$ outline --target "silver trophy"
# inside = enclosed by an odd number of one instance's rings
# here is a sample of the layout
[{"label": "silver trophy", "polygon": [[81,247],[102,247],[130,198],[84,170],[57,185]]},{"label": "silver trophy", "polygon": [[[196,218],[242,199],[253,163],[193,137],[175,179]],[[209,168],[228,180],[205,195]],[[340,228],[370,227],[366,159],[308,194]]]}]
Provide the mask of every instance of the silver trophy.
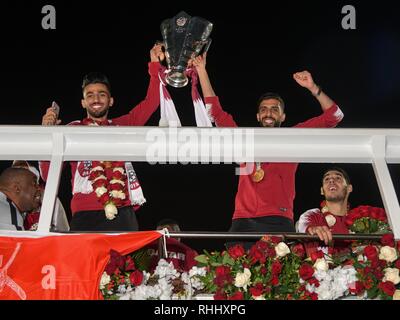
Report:
[{"label": "silver trophy", "polygon": [[203,18],[197,17],[192,17],[182,10],[181,12],[174,17],[163,21],[160,26],[163,39],[163,43],[165,47],[165,54],[168,67],[168,73],[166,77],[166,82],[170,85],[177,88],[183,87],[187,85],[188,81],[185,71],[187,69],[189,60],[207,51],[211,43],[211,39],[209,37],[212,30],[213,24]]}]

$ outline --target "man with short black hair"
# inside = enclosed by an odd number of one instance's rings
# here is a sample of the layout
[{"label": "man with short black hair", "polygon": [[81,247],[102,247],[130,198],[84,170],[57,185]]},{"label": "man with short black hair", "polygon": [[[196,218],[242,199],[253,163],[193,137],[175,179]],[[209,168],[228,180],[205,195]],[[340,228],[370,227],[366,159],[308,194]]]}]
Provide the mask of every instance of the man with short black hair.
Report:
[{"label": "man with short black hair", "polygon": [[24,230],[23,223],[23,214],[36,208],[40,205],[41,195],[38,183],[37,178],[31,171],[20,168],[7,168],[0,174],[0,229],[5,230]]},{"label": "man with short black hair", "polygon": [[326,170],[323,174],[322,180],[321,193],[325,198],[321,206],[321,209],[317,208],[308,210],[301,215],[298,224],[298,231],[302,233],[307,233],[311,235],[318,235],[319,239],[327,244],[332,240],[332,233],[338,233],[345,234],[349,233],[348,228],[345,222],[346,215],[349,209],[348,198],[353,189],[350,179],[346,171],[338,167],[334,167]]},{"label": "man with short black hair", "polygon": [[[138,231],[138,225],[134,207],[137,208],[145,202],[136,174],[130,162],[114,161],[81,161],[70,163],[72,172],[72,189],[73,196],[71,203],[72,219],[70,225],[72,231]],[[157,44],[150,51],[150,61],[148,65],[150,77],[150,81],[145,99],[142,101],[127,114],[113,119],[108,119],[109,110],[114,104],[114,99],[111,94],[110,83],[105,75],[98,73],[91,73],[85,76],[82,86],[83,96],[81,103],[87,114],[83,120],[73,121],[68,125],[107,126],[143,126],[157,109],[160,103],[159,88],[159,74],[161,67],[160,61],[164,59],[161,45]],[[55,125],[61,122],[57,117],[55,110],[50,106],[42,120],[42,125]],[[49,168],[49,162],[40,162],[41,176],[46,180]]]},{"label": "man with short black hair", "polygon": [[[239,180],[238,191],[236,197],[232,224],[229,231],[236,232],[295,232],[294,225],[293,203],[295,196],[295,174],[299,163],[255,163],[252,174],[246,175],[240,175]],[[314,81],[311,75],[307,70],[293,74],[294,80],[301,86],[307,89],[314,96],[321,106],[322,114],[295,126],[297,128],[329,128],[334,127],[343,119],[343,113],[334,101],[328,97]],[[192,62],[198,72],[199,78],[206,104],[211,105],[211,112],[217,127],[238,127],[231,115],[224,111],[213,89],[206,70],[206,55],[194,58]],[[258,100],[256,116],[260,126],[267,128],[280,127],[286,118],[284,101],[278,93],[266,93]]]}]

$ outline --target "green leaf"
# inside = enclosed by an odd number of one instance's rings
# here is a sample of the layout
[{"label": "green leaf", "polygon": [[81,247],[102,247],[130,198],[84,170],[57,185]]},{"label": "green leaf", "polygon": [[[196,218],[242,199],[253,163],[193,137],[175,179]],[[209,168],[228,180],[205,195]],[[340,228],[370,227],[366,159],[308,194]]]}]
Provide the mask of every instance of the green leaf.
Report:
[{"label": "green leaf", "polygon": [[235,262],[232,258],[228,253],[226,253],[223,255],[222,264],[227,265],[233,266],[235,263]]},{"label": "green leaf", "polygon": [[204,255],[199,255],[194,258],[196,261],[205,265],[207,265],[209,261],[207,256],[203,254]]}]

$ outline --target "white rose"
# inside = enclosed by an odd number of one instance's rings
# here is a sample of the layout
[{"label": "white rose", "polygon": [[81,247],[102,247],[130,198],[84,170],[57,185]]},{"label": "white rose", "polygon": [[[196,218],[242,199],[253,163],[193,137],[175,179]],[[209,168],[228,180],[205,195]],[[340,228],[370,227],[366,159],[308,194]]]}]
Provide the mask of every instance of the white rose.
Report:
[{"label": "white rose", "polygon": [[256,296],[252,296],[253,299],[256,300],[266,300],[264,296],[262,295],[258,296],[254,297]]},{"label": "white rose", "polygon": [[96,192],[97,197],[101,197],[102,195],[108,191],[107,188],[106,188],[104,186],[96,188],[95,192]]},{"label": "white rose", "polygon": [[95,182],[98,180],[102,179],[106,180],[107,179],[106,176],[102,175],[101,175],[97,177],[92,181]]},{"label": "white rose", "polygon": [[125,186],[125,184],[122,180],[114,179],[110,181],[110,184],[118,183],[122,185],[123,186]]},{"label": "white rose", "polygon": [[326,221],[329,227],[330,227],[334,226],[336,222],[336,218],[331,214],[328,214],[325,218]]},{"label": "white rose", "polygon": [[104,171],[103,167],[99,166],[97,166],[93,168],[89,171],[91,172],[100,171]]},{"label": "white rose", "polygon": [[124,174],[124,168],[120,167],[115,167],[114,169],[113,167],[113,172],[119,171],[121,174]]},{"label": "white rose", "polygon": [[242,273],[238,272],[235,278],[235,286],[241,288],[239,287],[243,287],[245,291],[247,291],[247,287],[250,283],[251,273],[249,269],[248,268],[244,268],[244,272]]},{"label": "white rose", "polygon": [[392,247],[388,246],[385,246],[380,249],[379,259],[384,260],[388,262],[392,262],[396,260],[397,258],[397,256],[396,249]]},{"label": "white rose", "polygon": [[112,203],[108,203],[105,207],[105,214],[107,219],[112,220],[114,219],[118,212],[117,207]]},{"label": "white rose", "polygon": [[275,246],[275,251],[277,256],[279,257],[283,257],[287,255],[290,251],[289,247],[283,242],[280,242],[279,244]]},{"label": "white rose", "polygon": [[384,282],[389,281],[393,282],[396,286],[399,282],[400,283],[399,269],[395,268],[388,268],[384,269],[384,271],[385,274],[383,280]]},{"label": "white rose", "polygon": [[103,272],[100,283],[100,288],[101,290],[105,288],[106,285],[110,282],[111,278],[106,272]]},{"label": "white rose", "polygon": [[393,300],[400,300],[400,290],[396,290],[393,296]]},{"label": "white rose", "polygon": [[110,192],[111,196],[115,198],[118,198],[124,200],[126,197],[124,192],[119,190],[114,190]]},{"label": "white rose", "polygon": [[329,265],[325,259],[323,258],[318,258],[313,266],[315,270],[320,271],[328,271],[329,269]]}]

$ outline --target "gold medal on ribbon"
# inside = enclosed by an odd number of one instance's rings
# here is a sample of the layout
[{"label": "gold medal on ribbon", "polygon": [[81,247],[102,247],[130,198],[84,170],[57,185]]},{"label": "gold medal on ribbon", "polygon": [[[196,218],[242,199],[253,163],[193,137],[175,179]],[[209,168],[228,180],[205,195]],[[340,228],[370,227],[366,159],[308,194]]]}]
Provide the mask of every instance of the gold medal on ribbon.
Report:
[{"label": "gold medal on ribbon", "polygon": [[263,180],[264,176],[264,171],[261,167],[261,164],[259,163],[257,163],[256,171],[254,172],[252,176],[252,180],[257,183]]}]

